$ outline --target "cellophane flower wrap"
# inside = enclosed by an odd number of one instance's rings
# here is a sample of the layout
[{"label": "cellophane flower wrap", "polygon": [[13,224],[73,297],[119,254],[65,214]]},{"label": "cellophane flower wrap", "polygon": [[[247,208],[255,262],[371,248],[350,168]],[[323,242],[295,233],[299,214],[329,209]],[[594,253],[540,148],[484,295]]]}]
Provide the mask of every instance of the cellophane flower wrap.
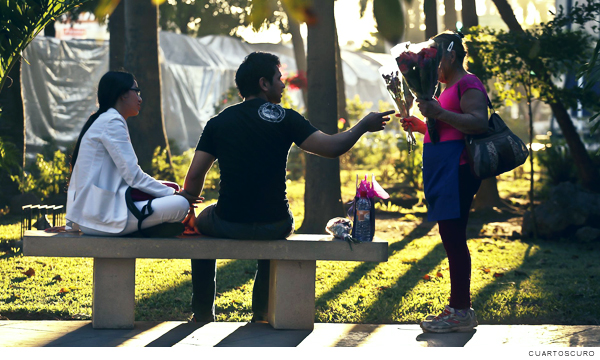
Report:
[{"label": "cellophane flower wrap", "polygon": [[[419,99],[429,100],[434,99],[438,84],[438,69],[442,53],[432,39],[425,42],[414,44],[406,42],[397,45],[391,49],[391,54],[396,60],[397,65],[407,84],[411,92]],[[435,119],[427,118],[427,125],[430,138],[433,143],[439,142],[439,135],[435,129]]]},{"label": "cellophane flower wrap", "polygon": [[[386,88],[392,99],[397,112],[404,118],[408,117],[410,114],[410,108],[412,107],[414,98],[412,94],[408,89],[408,87],[396,64],[388,64],[390,65],[385,65],[379,68],[379,71],[386,85]],[[410,127],[406,132],[409,155],[416,145],[416,140]]]}]

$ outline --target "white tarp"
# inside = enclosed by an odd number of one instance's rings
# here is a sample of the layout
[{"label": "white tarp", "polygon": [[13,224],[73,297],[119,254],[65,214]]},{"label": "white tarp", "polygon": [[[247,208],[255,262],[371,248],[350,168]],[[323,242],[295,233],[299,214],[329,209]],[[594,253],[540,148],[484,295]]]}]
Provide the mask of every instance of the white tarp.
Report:
[{"label": "white tarp", "polygon": [[[83,40],[61,40],[39,36],[27,48],[23,55],[30,65],[24,63],[22,74],[24,103],[25,107],[27,152],[30,157],[40,151],[41,147],[49,143],[54,143],[63,149],[72,146],[89,115],[96,110],[96,87],[100,78],[108,69],[109,41]],[[194,38],[167,32],[160,32],[160,43],[163,110],[167,135],[182,151],[195,146],[205,124],[215,112],[215,106],[225,92],[234,85],[234,75],[239,65],[248,54],[254,51],[264,51],[279,55],[284,72],[296,74],[296,67],[291,46],[276,44],[249,44],[238,39],[224,36],[209,36],[201,38]],[[347,99],[359,94],[361,101],[371,101],[375,111],[379,100],[390,102],[378,69],[382,62],[393,61],[390,55],[355,52],[342,50],[343,69]],[[304,107],[299,91],[289,90],[293,102],[299,109]],[[135,74],[139,79],[144,74]]]}]

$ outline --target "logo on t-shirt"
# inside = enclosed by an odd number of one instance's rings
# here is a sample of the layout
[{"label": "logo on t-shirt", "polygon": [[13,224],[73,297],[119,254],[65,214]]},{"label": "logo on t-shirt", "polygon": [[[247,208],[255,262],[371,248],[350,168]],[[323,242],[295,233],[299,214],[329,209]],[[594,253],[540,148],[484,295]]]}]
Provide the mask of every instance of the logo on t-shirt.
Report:
[{"label": "logo on t-shirt", "polygon": [[281,122],[285,116],[285,110],[280,106],[276,104],[270,103],[266,103],[261,105],[258,111],[260,118],[266,121],[276,123]]}]

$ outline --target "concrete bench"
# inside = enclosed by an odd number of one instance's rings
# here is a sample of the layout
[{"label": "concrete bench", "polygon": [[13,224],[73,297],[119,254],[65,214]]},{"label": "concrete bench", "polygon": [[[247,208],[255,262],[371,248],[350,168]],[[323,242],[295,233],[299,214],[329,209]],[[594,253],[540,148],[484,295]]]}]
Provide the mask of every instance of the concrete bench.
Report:
[{"label": "concrete bench", "polygon": [[386,262],[388,258],[388,242],[378,241],[352,244],[352,249],[346,241],[332,239],[331,235],[312,235],[294,234],[287,239],[266,241],[219,239],[202,236],[173,238],[132,238],[87,236],[80,233],[47,233],[43,231],[26,231],[23,240],[23,254],[27,256],[62,257],[94,257],[93,284],[92,322],[94,329],[134,328],[135,258],[198,259],[269,259],[271,264],[269,292],[268,321],[275,329],[313,329],[315,310],[315,280],[317,260]]}]

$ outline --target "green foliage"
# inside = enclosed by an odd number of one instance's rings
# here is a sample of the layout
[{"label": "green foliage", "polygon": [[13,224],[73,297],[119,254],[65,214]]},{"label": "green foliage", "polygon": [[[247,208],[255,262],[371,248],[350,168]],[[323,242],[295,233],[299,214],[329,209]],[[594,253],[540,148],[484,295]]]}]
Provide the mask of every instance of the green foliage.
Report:
[{"label": "green foliage", "polygon": [[243,100],[240,96],[238,91],[236,87],[233,86],[228,89],[222,94],[219,100],[214,106],[214,114],[218,114],[224,109],[230,106],[240,102]]},{"label": "green foliage", "polygon": [[33,39],[50,21],[54,20],[62,14],[89,0],[0,0],[0,92],[2,88],[8,73],[16,61],[18,61],[23,51]]},{"label": "green foliage", "polygon": [[409,155],[408,148],[408,144],[405,138],[403,139],[398,139],[397,145],[400,151],[400,157],[394,161],[394,167],[396,174],[401,182],[407,185],[412,189],[417,190],[423,190],[422,165],[423,144],[422,141],[418,141],[412,152]]},{"label": "green foliage", "polygon": [[538,160],[543,167],[545,168],[547,177],[545,177],[546,181],[549,185],[556,185],[565,181],[576,183],[577,179],[576,169],[574,164],[568,147],[565,144],[555,143],[553,144],[549,144],[542,150],[538,152]]},{"label": "green foliage", "polygon": [[[554,21],[558,27],[573,23],[582,26],[587,26],[597,37],[596,45],[592,53],[589,61],[581,66],[577,74],[578,78],[584,77],[585,81],[583,88],[586,90],[590,90],[595,86],[600,83],[600,25],[600,2],[593,0],[587,0],[587,3],[580,4],[578,3],[565,14],[561,5],[560,12],[556,17]],[[600,112],[590,117],[589,122],[596,122],[591,129],[591,132],[594,133],[600,125],[600,121],[596,121],[600,116]]]},{"label": "green foliage", "polygon": [[0,171],[4,171],[11,175],[13,169],[19,166],[18,152],[15,145],[12,143],[4,141],[0,136]]},{"label": "green foliage", "polygon": [[380,35],[391,44],[399,43],[403,36],[405,27],[404,20],[404,13],[401,5],[398,0],[373,0],[373,14],[377,24],[377,28]]},{"label": "green foliage", "polygon": [[[469,69],[478,75],[485,85],[489,79],[495,79],[495,88],[499,101],[519,101],[523,98],[537,98],[547,103],[552,102],[557,94],[566,105],[574,106],[578,100],[583,101],[589,98],[591,94],[580,91],[556,91],[554,84],[548,82],[546,75],[557,77],[565,74],[584,63],[590,53],[590,36],[582,31],[565,31],[551,23],[546,23],[520,33],[502,31],[486,27],[478,29],[466,38],[469,49]],[[547,69],[550,74],[535,74],[536,69]]]},{"label": "green foliage", "polygon": [[[173,164],[174,177],[174,181],[181,186],[183,186],[187,172],[195,154],[195,149],[191,148],[182,153],[181,155],[172,155],[171,160]],[[167,154],[166,150],[161,150],[158,146],[155,150],[152,162],[151,172],[153,177],[159,180],[171,179],[171,173],[170,166],[167,161]],[[218,162],[215,163],[206,175],[205,184],[203,194],[209,193],[211,195],[204,197],[214,197],[216,200],[216,193],[219,187],[219,176],[220,172]]]},{"label": "green foliage", "polygon": [[11,176],[12,180],[18,183],[20,192],[30,192],[34,194],[42,201],[57,195],[65,195],[69,173],[69,166],[66,155],[58,149],[52,155],[52,160],[46,160],[44,154],[37,154],[35,163],[26,166],[26,169],[21,174]]},{"label": "green foliage", "polygon": [[245,0],[215,0],[207,1],[169,0],[161,4],[159,8],[160,14],[159,21],[161,28],[171,31],[178,31],[184,34],[197,37],[209,35],[226,35],[235,36],[235,29],[240,26],[248,25],[248,9],[249,1]]}]

